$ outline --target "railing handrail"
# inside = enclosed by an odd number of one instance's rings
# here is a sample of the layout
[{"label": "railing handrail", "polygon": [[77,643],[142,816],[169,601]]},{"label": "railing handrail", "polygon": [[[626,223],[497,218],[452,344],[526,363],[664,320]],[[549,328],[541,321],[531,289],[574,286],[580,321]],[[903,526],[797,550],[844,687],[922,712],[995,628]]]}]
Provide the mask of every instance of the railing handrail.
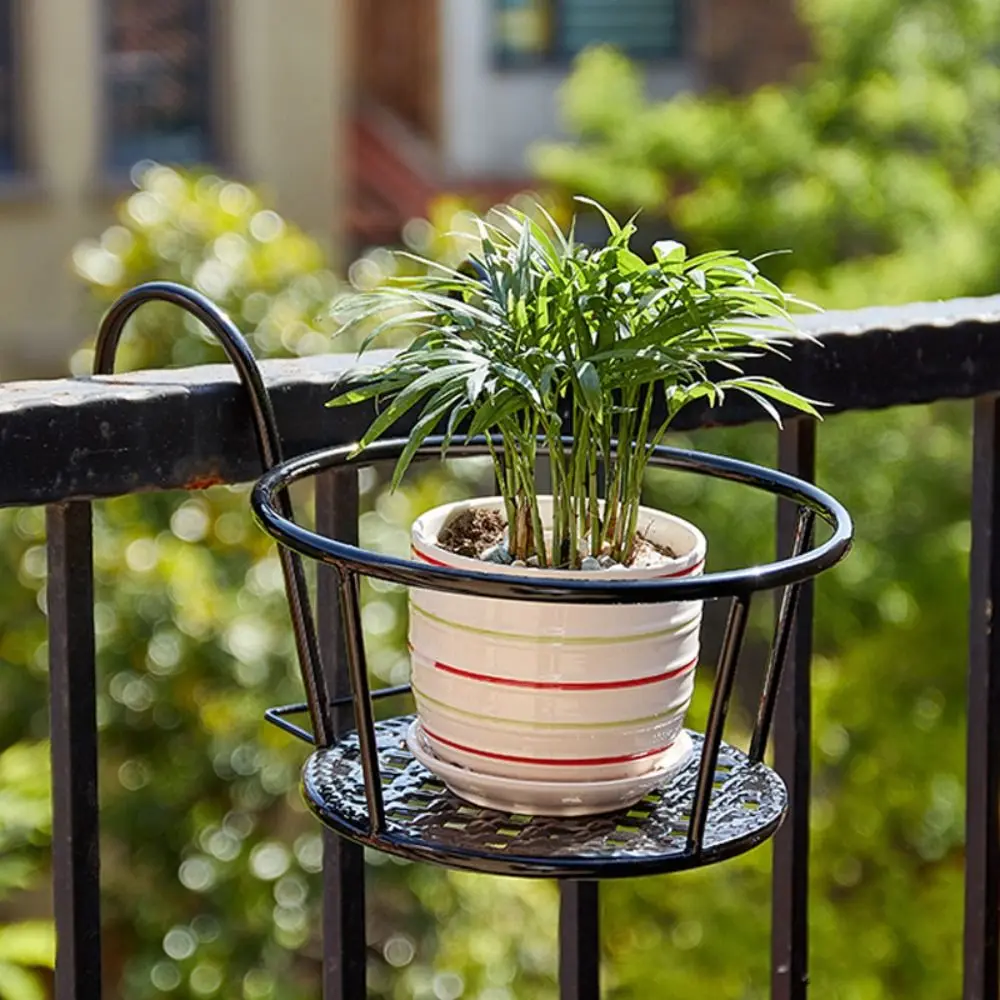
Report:
[{"label": "railing handrail", "polygon": [[[103,377],[4,383],[0,391],[0,507],[24,506],[161,489],[187,489],[253,480],[261,471],[247,404],[232,368],[222,364]],[[789,361],[766,357],[754,371],[775,375],[806,395],[829,403],[829,413],[929,402],[947,398],[966,399],[1000,392],[1000,296],[803,316],[800,326],[815,337],[796,339],[788,350]],[[359,363],[353,353],[261,362],[288,455],[356,441],[370,421],[368,407],[325,409],[336,376]],[[720,410],[684,410],[674,424],[678,429],[747,423],[763,419],[760,409],[733,395]],[[375,351],[361,363],[376,360]]]}]

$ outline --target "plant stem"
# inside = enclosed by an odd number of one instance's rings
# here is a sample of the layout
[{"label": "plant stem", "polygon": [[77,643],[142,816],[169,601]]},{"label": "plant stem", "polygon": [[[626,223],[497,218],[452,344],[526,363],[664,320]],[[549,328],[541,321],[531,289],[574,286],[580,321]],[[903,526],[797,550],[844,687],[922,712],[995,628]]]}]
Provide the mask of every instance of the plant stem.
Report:
[{"label": "plant stem", "polygon": [[574,533],[578,544],[571,564],[572,568],[579,568],[582,552],[578,543],[587,535],[587,507],[588,449],[590,422],[588,414],[578,407],[574,407],[573,425],[574,439],[573,462],[574,466],[573,489],[572,495],[576,510],[576,529]]},{"label": "plant stem", "polygon": [[588,475],[589,497],[589,553],[591,557],[595,557],[599,554],[601,533],[601,514],[598,499],[598,490],[599,484],[597,456],[592,449],[588,449]]},{"label": "plant stem", "polygon": [[572,536],[572,507],[566,468],[565,454],[562,449],[559,422],[548,423],[546,436],[549,449],[553,506],[552,519],[553,531],[552,554],[552,566],[566,566],[570,558],[569,549]]},{"label": "plant stem", "polygon": [[547,566],[549,562],[546,546],[544,526],[540,514],[537,475],[538,414],[533,412],[527,420],[524,428],[522,457],[523,485],[528,504],[532,533],[533,548],[541,566]]},{"label": "plant stem", "polygon": [[650,446],[647,440],[653,400],[653,388],[646,387],[644,397],[640,396],[636,403],[641,399],[641,412],[634,436],[634,450],[630,458],[629,477],[626,481],[623,503],[626,515],[623,519],[622,531],[619,544],[622,562],[627,564],[634,552],[635,542],[643,479],[650,452]]},{"label": "plant stem", "polygon": [[[613,462],[613,470],[606,488],[605,495],[610,510],[605,510],[605,521],[602,544],[608,543],[613,558],[618,558],[618,549],[617,538],[623,518],[622,504],[625,475],[629,460],[628,452],[624,451],[626,444],[631,438],[636,400],[636,394],[633,389],[623,390],[621,412],[619,416],[617,449]],[[611,442],[610,433],[607,445],[607,455],[610,463]]]},{"label": "plant stem", "polygon": [[506,463],[494,445],[492,429],[487,429],[486,438],[494,469],[494,474],[503,499],[508,527],[508,537],[510,545],[510,526],[514,523],[516,516],[516,509],[512,493],[509,488],[510,482]]}]

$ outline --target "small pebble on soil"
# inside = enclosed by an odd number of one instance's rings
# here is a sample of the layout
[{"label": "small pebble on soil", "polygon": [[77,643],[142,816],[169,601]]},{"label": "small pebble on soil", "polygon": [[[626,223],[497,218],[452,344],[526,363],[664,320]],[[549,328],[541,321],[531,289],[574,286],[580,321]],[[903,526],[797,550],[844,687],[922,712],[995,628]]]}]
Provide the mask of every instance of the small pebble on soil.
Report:
[{"label": "small pebble on soil", "polygon": [[[453,553],[495,564],[534,568],[539,566],[539,557],[533,556],[525,561],[512,559],[507,546],[507,524],[501,511],[479,508],[469,508],[452,517],[438,534],[437,544]],[[631,557],[625,565],[616,561],[604,550],[598,557],[586,556],[581,561],[581,570],[590,572],[605,569],[640,568],[656,567],[676,554],[670,550],[652,542],[640,534],[636,539]]]},{"label": "small pebble on soil", "polygon": [[478,558],[486,562],[508,565],[513,561],[511,555],[505,546],[501,544],[491,546],[480,553]]}]

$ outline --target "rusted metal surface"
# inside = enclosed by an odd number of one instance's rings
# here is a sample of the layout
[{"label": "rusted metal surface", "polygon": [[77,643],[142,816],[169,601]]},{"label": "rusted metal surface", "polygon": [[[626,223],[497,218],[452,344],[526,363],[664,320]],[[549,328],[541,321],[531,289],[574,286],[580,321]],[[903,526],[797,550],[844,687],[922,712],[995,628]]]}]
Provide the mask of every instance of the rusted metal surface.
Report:
[{"label": "rusted metal surface", "polygon": [[186,491],[192,491],[205,490],[216,486],[225,484],[226,480],[220,474],[207,474],[193,477],[182,485],[180,488]]},{"label": "rusted metal surface", "polygon": [[[232,369],[222,365],[86,379],[15,383],[0,385],[0,466],[13,472],[0,481],[0,506],[30,505],[74,498],[104,497],[145,490],[184,488],[188,483],[249,481],[261,472],[248,408]],[[803,393],[831,403],[829,413],[977,396],[1000,390],[1000,297],[811,316],[801,322],[818,340],[799,339],[790,349],[790,362],[770,358],[757,370],[776,376]],[[357,363],[353,354],[264,362],[262,366],[288,455],[358,439],[371,420],[371,408],[329,409],[324,406],[336,376]],[[751,402],[734,397],[719,411],[688,410],[675,422],[678,429],[761,420],[762,414]]]}]

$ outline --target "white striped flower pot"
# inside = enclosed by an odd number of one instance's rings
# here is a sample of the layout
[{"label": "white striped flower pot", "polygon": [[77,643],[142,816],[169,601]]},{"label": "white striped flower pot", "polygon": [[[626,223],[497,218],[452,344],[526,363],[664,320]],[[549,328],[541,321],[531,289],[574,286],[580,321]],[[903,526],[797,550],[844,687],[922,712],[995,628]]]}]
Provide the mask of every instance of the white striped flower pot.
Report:
[{"label": "white striped flower pot", "polygon": [[[423,742],[445,766],[440,773],[446,782],[457,766],[480,775],[492,775],[516,789],[517,782],[549,782],[563,790],[567,783],[635,783],[637,801],[650,787],[641,777],[661,767],[677,742],[691,698],[699,649],[702,602],[675,602],[652,605],[577,605],[483,598],[410,588],[410,637],[413,688]],[[573,572],[574,579],[643,579],[692,576],[703,572],[707,542],[692,524],[662,512],[642,507],[638,526],[646,537],[681,555],[653,568]],[[412,527],[413,557],[431,564],[513,576],[564,576],[569,571],[503,566],[453,554],[436,545],[438,534],[450,517],[469,507],[503,510],[501,498],[477,499],[437,507],[419,518]],[[544,796],[533,783],[535,812],[546,812]],[[551,499],[540,500],[543,524],[551,522]],[[480,803],[509,808],[509,798],[484,803]],[[563,811],[554,797],[551,812]]]}]

